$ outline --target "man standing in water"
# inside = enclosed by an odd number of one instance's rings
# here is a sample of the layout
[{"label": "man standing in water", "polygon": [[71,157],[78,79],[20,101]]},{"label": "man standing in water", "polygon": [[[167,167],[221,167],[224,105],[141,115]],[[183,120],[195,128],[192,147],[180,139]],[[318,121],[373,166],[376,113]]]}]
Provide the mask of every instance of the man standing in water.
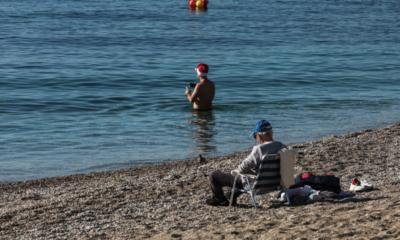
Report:
[{"label": "man standing in water", "polygon": [[187,86],[185,94],[186,94],[188,99],[193,105],[193,109],[198,110],[212,110],[212,102],[214,98],[215,94],[215,87],[214,83],[207,78],[209,68],[207,64],[200,63],[195,69],[197,72],[197,76],[200,82],[196,84],[194,90],[193,95],[190,90]]}]

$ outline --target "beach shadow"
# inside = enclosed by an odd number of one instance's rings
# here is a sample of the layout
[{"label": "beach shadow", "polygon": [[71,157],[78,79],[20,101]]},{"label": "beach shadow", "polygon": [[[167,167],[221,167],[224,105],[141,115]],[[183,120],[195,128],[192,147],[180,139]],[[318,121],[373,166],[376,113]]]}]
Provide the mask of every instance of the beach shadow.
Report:
[{"label": "beach shadow", "polygon": [[339,204],[355,202],[367,202],[380,200],[385,199],[389,199],[387,198],[389,197],[368,198],[370,197],[364,198],[346,197],[343,197],[339,198],[325,199],[324,202],[326,202],[334,204]]},{"label": "beach shadow", "polygon": [[[380,200],[384,199],[388,199],[388,197],[370,198],[355,198],[356,194],[352,194],[352,195],[341,197],[330,198],[326,198],[322,201],[297,202],[292,202],[290,205],[286,202],[281,202],[277,200],[271,200],[262,205],[257,205],[261,209],[275,209],[285,207],[298,207],[307,205],[318,204],[334,204],[353,203],[367,202]],[[246,209],[255,208],[253,204],[251,203],[247,203],[249,204],[238,204],[234,206],[239,208]]]}]

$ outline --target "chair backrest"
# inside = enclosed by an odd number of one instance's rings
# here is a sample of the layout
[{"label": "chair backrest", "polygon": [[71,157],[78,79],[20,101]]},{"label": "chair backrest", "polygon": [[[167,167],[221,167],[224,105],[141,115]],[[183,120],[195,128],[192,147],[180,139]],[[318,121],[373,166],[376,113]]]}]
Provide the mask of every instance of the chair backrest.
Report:
[{"label": "chair backrest", "polygon": [[260,194],[274,190],[278,190],[281,185],[280,162],[279,154],[265,154],[262,158],[257,176],[257,179],[254,184],[253,188],[256,194]]}]

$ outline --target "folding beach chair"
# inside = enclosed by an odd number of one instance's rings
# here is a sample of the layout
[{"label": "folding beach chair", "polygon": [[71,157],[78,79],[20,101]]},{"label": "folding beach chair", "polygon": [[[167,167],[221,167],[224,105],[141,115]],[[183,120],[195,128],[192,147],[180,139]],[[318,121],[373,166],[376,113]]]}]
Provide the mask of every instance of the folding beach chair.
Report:
[{"label": "folding beach chair", "polygon": [[[287,189],[281,186],[280,161],[280,156],[277,152],[277,154],[268,154],[264,155],[261,161],[259,170],[257,175],[247,174],[241,174],[236,170],[231,171],[231,174],[235,176],[234,183],[231,192],[230,203],[229,207],[232,205],[235,189],[236,181],[238,176],[245,176],[246,180],[250,190],[236,189],[241,192],[246,193],[251,195],[255,207],[257,210],[257,205],[254,196],[281,190],[285,191],[288,203],[290,204]],[[253,187],[251,185],[249,181],[249,177],[256,180]]]}]

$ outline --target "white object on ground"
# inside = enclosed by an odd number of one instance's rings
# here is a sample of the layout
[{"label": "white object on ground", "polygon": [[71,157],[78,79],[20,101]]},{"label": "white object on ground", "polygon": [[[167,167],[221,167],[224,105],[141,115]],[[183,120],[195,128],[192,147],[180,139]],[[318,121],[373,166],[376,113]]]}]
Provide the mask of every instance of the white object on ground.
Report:
[{"label": "white object on ground", "polygon": [[336,192],[326,191],[321,191],[320,194],[321,198],[331,198],[336,197],[339,195],[335,193]]},{"label": "white object on ground", "polygon": [[367,188],[361,185],[355,185],[351,184],[350,189],[348,190],[357,192],[361,191],[365,191],[366,189]]},{"label": "white object on ground", "polygon": [[363,181],[360,181],[361,185],[365,187],[367,191],[368,190],[375,188],[373,186],[373,185],[365,180],[361,180]]},{"label": "white object on ground", "polygon": [[352,182],[350,186],[350,191],[358,192],[367,190],[367,187],[363,186],[357,179],[358,178],[353,178]]},{"label": "white object on ground", "polygon": [[[299,195],[308,193],[312,190],[313,190],[311,186],[307,185],[306,185],[303,187],[292,189],[288,189],[288,193],[289,197],[290,198],[295,195]],[[279,201],[282,202],[287,202],[286,196],[285,192],[283,192],[280,197]]]},{"label": "white object on ground", "polygon": [[309,196],[309,200],[314,201],[320,201],[321,200],[321,196],[320,196],[317,194],[314,193]]}]

